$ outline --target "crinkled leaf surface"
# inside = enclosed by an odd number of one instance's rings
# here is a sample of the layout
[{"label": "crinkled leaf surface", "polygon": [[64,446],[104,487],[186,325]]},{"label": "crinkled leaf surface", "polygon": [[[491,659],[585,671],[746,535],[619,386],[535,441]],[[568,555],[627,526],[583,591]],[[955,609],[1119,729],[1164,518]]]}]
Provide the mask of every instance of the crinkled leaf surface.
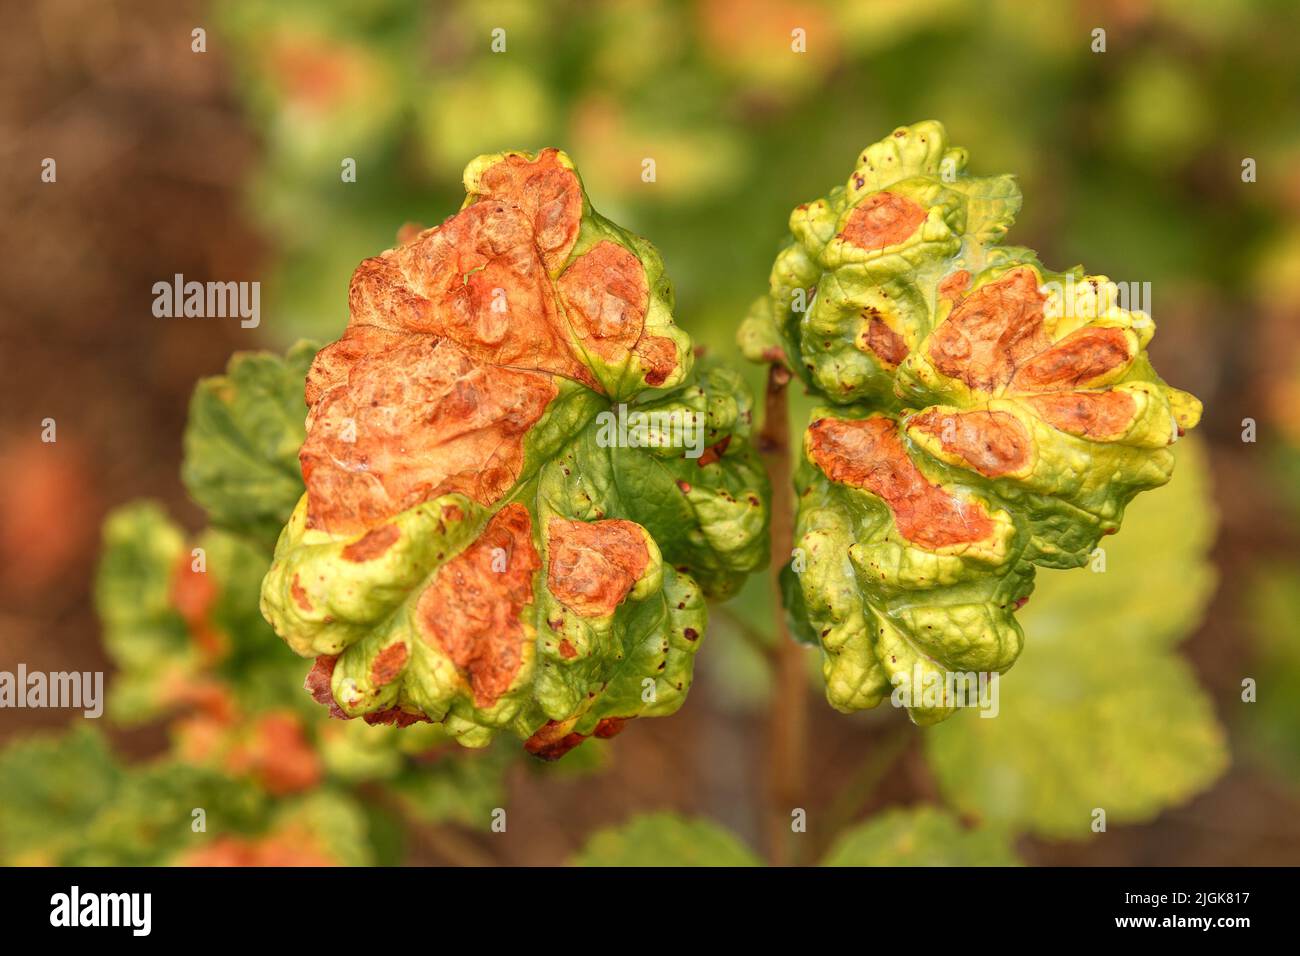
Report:
[{"label": "crinkled leaf surface", "polygon": [[467,746],[484,746],[498,730],[515,732],[538,756],[557,757],[588,735],[610,736],[630,718],[670,714],[684,699],[705,621],[704,593],[726,595],[766,559],[766,480],[749,443],[751,400],[735,372],[708,363],[694,369],[689,339],[671,321],[672,292],[655,249],[594,212],[567,155],[547,150],[479,157],[465,170],[466,203],[456,216],[358,267],[350,288],[351,321],[342,338],[317,354],[307,378],[308,430],[299,456],[307,489],[281,536],[262,594],[263,613],[296,653],[317,658],[308,685],[338,715],[401,724],[430,719]]},{"label": "crinkled leaf surface", "polygon": [[1024,638],[1014,613],[1033,588],[1035,567],[1066,568],[1082,565],[1102,537],[1118,530],[1126,504],[1139,492],[1167,482],[1174,462],[1169,446],[1199,419],[1200,402],[1160,381],[1145,355],[1154,327],[1147,313],[1122,307],[1121,290],[1104,276],[1051,272],[1029,250],[1001,244],[1022,202],[1013,176],[969,176],[964,149],[950,148],[942,125],[927,121],[898,131],[864,150],[846,184],[791,213],[792,242],[775,259],[768,296],[756,302],[739,335],[751,360],[786,362],[822,400],[806,430],[796,480],[799,503],[795,536],[804,614],[822,644],[829,701],[846,712],[877,706],[895,687],[912,690],[908,713],[922,725],[951,717],[955,702],[945,695],[925,700],[922,690],[954,672],[1004,672],[1017,660]]},{"label": "crinkled leaf surface", "polygon": [[1198,619],[1212,592],[1213,574],[1204,552],[1213,523],[1203,450],[1193,443],[1179,445],[1179,469],[1167,491],[1134,504],[1125,534],[1106,542],[1106,571],[1049,572],[1022,616],[1034,636],[1017,668],[1017,680],[1001,682],[997,716],[989,720],[970,712],[927,732],[927,753],[948,801],[988,824],[1059,838],[1090,837],[1094,808],[1105,809],[1108,824],[1146,822],[1166,807],[1182,803],[1214,781],[1228,763],[1225,735],[1187,663],[1170,649]]},{"label": "crinkled leaf surface", "polygon": [[922,807],[915,809],[891,810],[872,817],[868,822],[842,833],[821,864],[838,867],[911,866],[1016,866],[1020,863],[1003,833],[994,830],[965,828],[950,814],[932,807]]},{"label": "crinkled leaf surface", "polygon": [[623,825],[602,830],[593,835],[580,853],[572,861],[575,865],[605,867],[640,866],[706,867],[713,866],[759,866],[762,862],[738,838],[727,830],[706,820],[685,818],[671,813],[654,813],[637,817]]}]

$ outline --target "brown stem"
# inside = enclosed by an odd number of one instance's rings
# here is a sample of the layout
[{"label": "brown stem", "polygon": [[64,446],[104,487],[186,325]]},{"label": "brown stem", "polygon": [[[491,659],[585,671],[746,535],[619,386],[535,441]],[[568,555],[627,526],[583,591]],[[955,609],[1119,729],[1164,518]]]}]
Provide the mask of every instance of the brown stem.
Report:
[{"label": "brown stem", "polygon": [[776,663],[769,731],[766,843],[772,865],[792,865],[799,861],[791,825],[793,809],[807,809],[804,802],[806,771],[807,688],[804,651],[790,636],[781,604],[780,570],[792,555],[794,509],[787,395],[790,373],[784,366],[773,363],[769,368],[765,399],[765,418],[758,445],[767,466],[772,485],[771,574],[775,597]]}]

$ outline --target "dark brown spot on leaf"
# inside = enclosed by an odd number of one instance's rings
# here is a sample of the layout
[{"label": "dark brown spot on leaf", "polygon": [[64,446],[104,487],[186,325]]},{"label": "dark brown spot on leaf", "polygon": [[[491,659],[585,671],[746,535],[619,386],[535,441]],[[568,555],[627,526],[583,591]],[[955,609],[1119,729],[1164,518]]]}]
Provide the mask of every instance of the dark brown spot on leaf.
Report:
[{"label": "dark brown spot on leaf", "polygon": [[622,732],[627,722],[634,718],[626,717],[609,717],[599,720],[593,731],[593,736],[603,739],[612,738]]},{"label": "dark brown spot on leaf", "polygon": [[419,722],[432,723],[429,717],[421,712],[409,711],[396,706],[366,714],[362,717],[367,725],[392,725],[401,729]]},{"label": "dark brown spot on leaf", "polygon": [[697,460],[697,467],[705,467],[719,461],[725,453],[731,441],[731,435],[728,435],[719,441],[705,448],[703,452]]},{"label": "dark brown spot on leaf", "polygon": [[571,719],[564,721],[549,720],[525,741],[524,748],[530,754],[543,760],[552,761],[562,757],[585,740],[587,735],[569,732],[576,720]]},{"label": "dark brown spot on leaf", "polygon": [[905,359],[909,351],[907,344],[904,338],[892,328],[878,315],[871,315],[868,321],[859,348],[875,355],[886,368],[894,369]]},{"label": "dark brown spot on leaf", "polygon": [[337,657],[330,655],[320,655],[316,659],[304,682],[304,686],[316,702],[328,706],[331,718],[347,719],[347,714],[341,709],[332,695],[331,680]]}]

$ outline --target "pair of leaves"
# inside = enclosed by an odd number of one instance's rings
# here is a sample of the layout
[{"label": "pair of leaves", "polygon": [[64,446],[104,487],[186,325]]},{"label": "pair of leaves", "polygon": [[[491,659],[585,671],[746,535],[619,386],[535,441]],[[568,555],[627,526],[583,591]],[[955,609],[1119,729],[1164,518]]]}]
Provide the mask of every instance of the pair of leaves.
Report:
[{"label": "pair of leaves", "polygon": [[502,729],[514,732],[539,756],[556,758],[589,735],[611,736],[631,718],[672,714],[684,699],[705,622],[704,594],[725,596],[766,559],[767,486],[750,443],[751,400],[738,375],[722,366],[695,362],[688,337],[672,324],[672,290],[655,249],[594,212],[567,155],[548,150],[479,157],[465,170],[466,202],[459,214],[357,268],[350,291],[352,319],[343,337],[318,353],[307,376],[308,430],[299,456],[307,489],[282,534],[262,592],[262,612],[295,652],[317,659],[308,683],[335,715],[401,725],[432,720],[466,746],[483,746]]},{"label": "pair of leaves", "polygon": [[[792,240],[775,260],[768,295],[756,302],[739,335],[748,358],[786,363],[822,401],[805,433],[796,482],[799,504],[792,571],[798,576],[797,631],[816,635],[823,647],[828,699],[842,711],[871,708],[900,688],[913,721],[929,725],[951,716],[960,704],[948,686],[951,673],[1004,673],[1020,654],[1024,636],[1014,614],[1033,589],[1035,569],[1079,567],[1105,535],[1117,532],[1127,504],[1138,492],[1167,482],[1175,460],[1169,446],[1199,419],[1199,401],[1162,383],[1145,355],[1154,327],[1146,313],[1121,307],[1119,288],[1103,276],[1050,272],[1026,249],[1001,245],[1022,201],[1013,176],[970,177],[964,149],[950,148],[942,125],[930,121],[899,129],[864,151],[845,185],[791,213]],[[933,685],[944,689],[934,700],[922,692]]]},{"label": "pair of leaves", "polygon": [[[913,809],[888,811],[842,833],[821,862],[821,866],[1000,866],[1019,865],[1005,838],[995,831],[964,829],[951,815],[930,806]],[[707,820],[684,818],[667,812],[640,816],[627,824],[595,833],[572,862],[584,866],[681,866],[748,867],[762,865],[761,860],[731,832]]]}]

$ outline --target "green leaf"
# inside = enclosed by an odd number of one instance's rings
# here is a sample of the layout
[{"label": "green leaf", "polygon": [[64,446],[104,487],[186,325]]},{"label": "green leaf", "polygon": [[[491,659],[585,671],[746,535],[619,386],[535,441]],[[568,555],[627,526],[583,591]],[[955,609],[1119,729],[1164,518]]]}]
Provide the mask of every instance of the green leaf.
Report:
[{"label": "green leaf", "polygon": [[847,866],[1015,866],[1020,864],[1004,834],[993,830],[964,828],[949,814],[931,806],[915,809],[887,811],[841,834],[822,862],[824,866],[842,867]]},{"label": "green leaf", "polygon": [[271,545],[303,492],[297,456],[305,434],[304,422],[307,410],[302,398],[303,383],[317,346],[303,341],[292,347],[283,359],[268,353],[237,353],[231,358],[226,374],[200,380],[192,396],[184,441],[183,480],[193,500],[206,510],[213,525]]},{"label": "green leaf", "polygon": [[309,679],[315,697],[338,715],[400,725],[431,720],[465,746],[482,747],[503,730],[521,737],[534,755],[555,759],[589,736],[611,737],[633,718],[671,715],[683,702],[706,621],[704,594],[726,596],[767,559],[768,487],[751,443],[752,399],[737,372],[695,357],[689,337],[672,323],[673,292],[656,249],[593,211],[569,158],[555,150],[478,157],[465,171],[466,202],[459,214],[357,267],[350,291],[351,321],[342,338],[318,352],[306,377],[307,435],[299,456],[307,489],[281,535],[262,590],[262,612],[296,653],[318,659]]},{"label": "green leaf", "polygon": [[1211,572],[1205,552],[1213,525],[1214,508],[1207,485],[1204,451],[1192,442],[1179,445],[1179,467],[1167,493],[1133,505],[1123,533],[1106,543],[1106,572],[1049,572],[1022,616],[1033,637],[1014,673],[1001,681],[996,718],[970,713],[926,732],[927,754],[951,805],[992,825],[1061,839],[1090,837],[1094,809],[1104,809],[1108,825],[1145,822],[1210,786],[1228,764],[1225,735],[1188,665],[1171,649],[1198,620],[1210,593]]},{"label": "green leaf", "polygon": [[571,863],[578,866],[617,867],[630,866],[749,867],[762,865],[756,855],[727,830],[706,820],[684,818],[670,813],[662,812],[636,817],[624,825],[603,830],[593,835]]}]

